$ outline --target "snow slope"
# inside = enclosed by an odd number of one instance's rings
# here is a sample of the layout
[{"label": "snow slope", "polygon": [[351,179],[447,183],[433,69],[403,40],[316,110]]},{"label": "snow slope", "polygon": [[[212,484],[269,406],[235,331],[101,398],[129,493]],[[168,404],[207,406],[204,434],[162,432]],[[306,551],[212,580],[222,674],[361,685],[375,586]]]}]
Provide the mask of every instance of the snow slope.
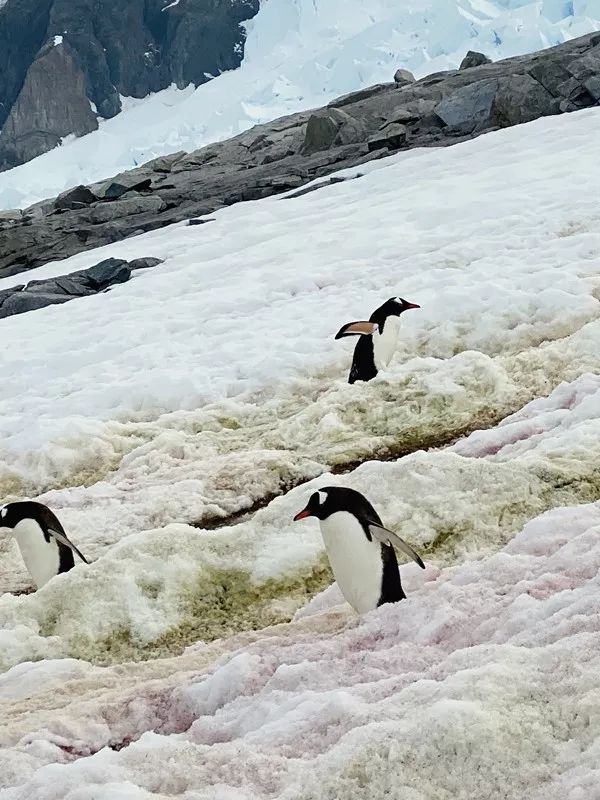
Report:
[{"label": "snow slope", "polygon": [[437,70],[457,67],[468,49],[483,51],[494,60],[547,47],[600,28],[600,0],[536,0],[415,0],[408,4],[389,0],[264,0],[257,16],[247,23],[248,37],[241,69],[223,74],[194,91],[192,86],[180,91],[173,87],[143,100],[123,98],[124,112],[102,124],[99,130],[80,139],[68,138],[63,146],[9,172],[0,174],[0,208],[24,207],[76,184],[93,182],[161,155],[183,149],[189,151],[288,113],[321,105],[337,96],[374,83],[391,81],[397,67],[409,68],[419,77]]},{"label": "snow slope", "polygon": [[[58,577],[35,594],[14,594],[30,584],[13,542],[0,542],[0,682],[4,724],[0,732],[0,800],[131,800],[180,796],[187,800],[322,800],[354,798],[588,800],[598,792],[598,743],[600,452],[600,200],[595,190],[599,110],[589,110],[497,132],[444,150],[411,151],[361,167],[362,176],[294,199],[271,198],[220,210],[204,227],[173,226],[37,269],[29,278],[62,274],[110,256],[162,256],[164,264],[105,294],[1,320],[0,501],[26,495],[48,502],[92,563]],[[326,565],[317,523],[290,521],[312,491],[331,482],[352,486],[366,493],[386,522],[422,551],[428,567],[400,566],[408,600],[358,619],[342,600]],[[336,329],[397,293],[423,305],[403,318],[399,351],[388,369],[369,384],[346,384],[353,343],[333,340]]]}]

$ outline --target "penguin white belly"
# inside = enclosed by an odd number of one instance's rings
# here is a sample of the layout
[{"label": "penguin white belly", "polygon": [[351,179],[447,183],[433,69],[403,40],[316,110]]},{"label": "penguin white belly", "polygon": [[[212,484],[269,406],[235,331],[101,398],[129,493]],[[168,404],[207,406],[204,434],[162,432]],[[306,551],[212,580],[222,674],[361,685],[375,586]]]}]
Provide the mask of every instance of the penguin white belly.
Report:
[{"label": "penguin white belly", "polygon": [[13,529],[13,533],[18,545],[24,562],[38,589],[58,573],[60,561],[59,550],[57,545],[52,538],[48,543],[39,525],[34,520],[26,519],[18,523]]},{"label": "penguin white belly", "polygon": [[369,541],[362,527],[354,515],[348,512],[337,512],[319,522],[325,546],[335,579],[344,597],[357,613],[362,614],[376,608],[381,595],[383,568],[380,544],[376,541]]},{"label": "penguin white belly", "polygon": [[400,320],[398,316],[391,316],[386,319],[381,335],[378,330],[373,335],[374,362],[378,370],[387,367],[397,347],[397,341],[400,324]]}]

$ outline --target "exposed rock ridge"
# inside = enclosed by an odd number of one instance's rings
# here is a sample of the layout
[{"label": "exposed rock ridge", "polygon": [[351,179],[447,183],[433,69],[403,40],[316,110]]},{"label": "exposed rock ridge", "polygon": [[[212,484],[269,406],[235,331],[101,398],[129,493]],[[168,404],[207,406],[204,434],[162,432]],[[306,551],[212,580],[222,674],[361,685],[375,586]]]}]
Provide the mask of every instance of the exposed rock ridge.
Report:
[{"label": "exposed rock ridge", "polygon": [[337,99],[321,109],[295,114],[252,129],[229,140],[188,153],[182,152],[156,159],[143,166],[88,187],[80,187],[20,212],[0,212],[0,277],[17,274],[38,265],[183,220],[200,217],[227,205],[297,189],[309,182],[343,168],[352,167],[399,150],[425,146],[446,146],[493,130],[597,105],[600,99],[600,33],[594,33],[540,52],[492,63],[473,63],[484,60],[471,53],[463,69],[437,73],[414,82],[404,74],[401,81],[378,85]]}]

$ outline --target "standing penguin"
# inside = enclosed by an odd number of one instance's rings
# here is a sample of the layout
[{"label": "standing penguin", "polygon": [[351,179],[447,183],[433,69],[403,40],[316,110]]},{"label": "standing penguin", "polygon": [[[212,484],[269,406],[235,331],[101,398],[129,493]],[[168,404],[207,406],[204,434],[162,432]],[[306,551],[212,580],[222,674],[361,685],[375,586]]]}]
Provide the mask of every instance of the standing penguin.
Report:
[{"label": "standing penguin", "polygon": [[79,550],[68,538],[60,522],[51,510],[43,504],[31,501],[13,502],[0,507],[0,533],[5,532],[11,533],[17,541],[22,557],[33,581],[38,589],[59,573],[67,572],[75,566],[74,552],[85,563],[89,563]]},{"label": "standing penguin", "polygon": [[357,321],[346,324],[336,334],[335,339],[356,335],[360,337],[356,345],[348,381],[351,385],[357,380],[368,381],[375,377],[380,369],[387,366],[396,348],[400,319],[400,314],[407,310],[421,308],[418,304],[411,303],[399,297],[392,297],[372,313],[368,321]]},{"label": "standing penguin", "polygon": [[406,597],[401,584],[399,570],[393,545],[399,548],[425,570],[425,565],[417,553],[396,534],[386,529],[374,508],[362,494],[352,489],[341,487],[325,487],[312,494],[306,507],[294,517],[295,521],[311,516],[318,517],[325,546],[335,579],[344,597],[357,613],[362,614],[372,610],[385,603],[395,603]]}]

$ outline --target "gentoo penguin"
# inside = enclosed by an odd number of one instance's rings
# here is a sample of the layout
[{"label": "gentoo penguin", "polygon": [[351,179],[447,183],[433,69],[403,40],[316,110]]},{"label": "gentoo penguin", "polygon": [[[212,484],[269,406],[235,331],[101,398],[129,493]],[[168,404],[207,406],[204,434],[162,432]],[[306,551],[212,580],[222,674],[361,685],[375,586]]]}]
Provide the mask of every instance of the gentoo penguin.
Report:
[{"label": "gentoo penguin", "polygon": [[399,548],[424,569],[425,565],[417,553],[396,534],[386,529],[374,508],[362,494],[352,489],[340,487],[324,487],[311,495],[306,507],[294,517],[295,521],[311,516],[318,517],[325,546],[335,579],[344,597],[357,613],[363,614],[385,603],[395,603],[406,597],[401,584],[399,570],[393,545]]},{"label": "gentoo penguin", "polygon": [[31,501],[24,501],[6,504],[0,508],[0,533],[11,533],[17,541],[22,557],[32,579],[38,589],[59,573],[67,572],[75,566],[74,553],[85,563],[89,563],[79,550],[68,538],[60,522],[51,510],[43,504]]},{"label": "gentoo penguin", "polygon": [[348,382],[352,385],[356,380],[368,381],[375,377],[380,369],[387,366],[396,348],[400,320],[400,316],[405,310],[420,308],[418,304],[411,303],[399,297],[392,297],[372,313],[368,321],[357,321],[346,324],[336,334],[335,339],[356,335],[360,337],[355,348]]}]

